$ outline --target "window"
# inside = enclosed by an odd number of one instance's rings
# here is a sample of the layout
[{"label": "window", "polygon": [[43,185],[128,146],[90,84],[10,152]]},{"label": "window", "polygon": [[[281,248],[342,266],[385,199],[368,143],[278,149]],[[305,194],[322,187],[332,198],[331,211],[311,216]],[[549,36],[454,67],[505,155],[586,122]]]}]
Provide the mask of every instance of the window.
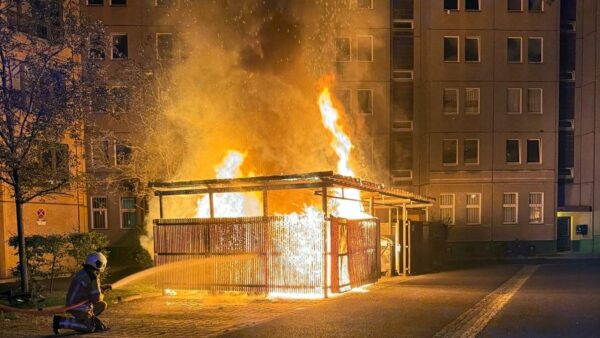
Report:
[{"label": "window", "polygon": [[172,59],[174,55],[174,42],[172,33],[156,33],[156,39],[157,59],[162,60]]},{"label": "window", "polygon": [[440,205],[440,218],[444,221],[448,221],[449,224],[452,225],[455,223],[455,200],[454,202],[455,194],[440,194],[439,207]]},{"label": "window", "polygon": [[346,88],[339,88],[335,90],[335,95],[338,101],[339,101],[343,108],[345,113],[349,114],[352,112],[351,105],[352,99],[351,90]]},{"label": "window", "polygon": [[480,112],[480,88],[466,88],[465,91],[465,113],[468,114],[479,114]]},{"label": "window", "polygon": [[444,0],[444,10],[458,11],[459,9],[459,0]]},{"label": "window", "polygon": [[96,47],[89,49],[88,57],[91,59],[100,60],[104,60],[105,58],[105,53],[103,49]]},{"label": "window", "polygon": [[373,61],[373,36],[357,36],[357,61],[369,62]]},{"label": "window", "polygon": [[133,197],[122,197],[120,205],[121,219],[121,229],[132,229],[137,227],[136,212],[136,199]]},{"label": "window", "polygon": [[110,155],[109,150],[110,140],[105,140],[99,139],[101,140],[92,140],[91,145],[91,163],[93,167],[109,166],[109,161]]},{"label": "window", "polygon": [[543,206],[544,200],[544,192],[530,192],[529,195],[529,224],[543,224],[543,216],[544,210]]},{"label": "window", "polygon": [[508,63],[521,63],[522,61],[522,38],[520,37],[508,37],[507,40],[507,59]]},{"label": "window", "polygon": [[458,115],[458,88],[445,88],[443,94],[443,113],[446,115]]},{"label": "window", "polygon": [[518,193],[503,193],[503,224],[517,224],[518,218]]},{"label": "window", "polygon": [[545,1],[541,0],[528,0],[528,10],[531,12],[541,12],[544,10],[543,3]]},{"label": "window", "polygon": [[116,144],[115,145],[115,157],[116,165],[119,166],[129,165],[131,162],[132,151],[132,147],[128,144],[124,143],[118,143]]},{"label": "window", "polygon": [[128,59],[128,37],[126,33],[117,33],[112,35],[112,59]]},{"label": "window", "polygon": [[336,61],[341,62],[346,62],[351,61],[351,45],[350,38],[336,38]]},{"label": "window", "polygon": [[463,142],[463,158],[464,164],[469,165],[475,165],[479,164],[479,139],[465,139]]},{"label": "window", "polygon": [[87,0],[87,5],[103,6],[102,5],[104,4],[104,0]]},{"label": "window", "polygon": [[522,89],[520,88],[508,88],[507,91],[507,113],[510,114],[521,114],[522,110]]},{"label": "window", "polygon": [[533,114],[542,114],[542,102],[543,92],[541,88],[529,88],[528,91],[528,113]]},{"label": "window", "polygon": [[129,110],[130,106],[130,91],[128,87],[121,86],[117,86],[111,88],[110,92],[113,100],[112,105],[114,113],[120,114],[125,113]]},{"label": "window", "polygon": [[370,89],[358,89],[357,92],[357,97],[359,106],[359,112],[363,114],[373,114],[373,91]]},{"label": "window", "polygon": [[480,0],[465,0],[465,10],[468,11],[479,11],[480,9]]},{"label": "window", "polygon": [[481,193],[467,193],[466,198],[466,212],[467,210],[466,224],[481,224]]},{"label": "window", "polygon": [[510,139],[506,141],[506,163],[509,164],[520,164],[521,161],[520,156],[520,140],[516,139]]},{"label": "window", "polygon": [[458,49],[459,51],[459,38],[455,36],[445,36],[444,39],[444,61],[447,62],[458,62],[459,60]]},{"label": "window", "polygon": [[92,220],[91,229],[108,229],[108,216],[107,201],[107,197],[91,197],[92,211]]},{"label": "window", "polygon": [[372,0],[357,0],[357,8],[362,9],[371,9],[373,8],[373,4]]},{"label": "window", "polygon": [[480,60],[480,38],[478,37],[466,37],[465,40],[465,61],[468,62],[479,62]]},{"label": "window", "polygon": [[543,38],[539,37],[531,37],[533,38],[528,38],[528,62],[531,63],[542,63],[543,61]]},{"label": "window", "polygon": [[111,0],[111,6],[126,6],[127,4],[127,0]]},{"label": "window", "polygon": [[508,11],[522,11],[522,0],[507,0],[507,7]]},{"label": "window", "polygon": [[541,164],[542,160],[541,159],[541,140],[539,139],[528,139],[527,142],[527,163],[530,164]]},{"label": "window", "polygon": [[444,139],[443,142],[443,146],[442,163],[445,165],[457,165],[458,161],[457,160],[457,140],[455,139]]}]

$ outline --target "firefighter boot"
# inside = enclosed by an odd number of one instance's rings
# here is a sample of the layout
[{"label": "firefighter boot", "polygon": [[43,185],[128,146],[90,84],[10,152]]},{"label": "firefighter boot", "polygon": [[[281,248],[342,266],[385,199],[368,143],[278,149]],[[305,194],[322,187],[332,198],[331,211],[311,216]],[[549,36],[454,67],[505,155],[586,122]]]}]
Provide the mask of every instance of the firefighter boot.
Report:
[{"label": "firefighter boot", "polygon": [[63,317],[55,315],[54,317],[53,315],[53,331],[55,335],[56,335],[60,334],[60,330],[59,332],[60,326],[60,322],[63,318]]}]

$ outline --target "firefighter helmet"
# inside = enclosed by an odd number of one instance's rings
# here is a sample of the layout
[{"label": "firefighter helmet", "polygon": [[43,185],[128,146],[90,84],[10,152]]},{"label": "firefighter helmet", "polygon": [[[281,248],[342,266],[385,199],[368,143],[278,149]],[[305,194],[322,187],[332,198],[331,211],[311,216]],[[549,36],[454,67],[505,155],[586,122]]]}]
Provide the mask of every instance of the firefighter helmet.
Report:
[{"label": "firefighter helmet", "polygon": [[104,254],[103,254],[99,252],[92,252],[87,256],[84,264],[89,266],[95,269],[100,272],[104,271],[107,265],[107,259]]}]

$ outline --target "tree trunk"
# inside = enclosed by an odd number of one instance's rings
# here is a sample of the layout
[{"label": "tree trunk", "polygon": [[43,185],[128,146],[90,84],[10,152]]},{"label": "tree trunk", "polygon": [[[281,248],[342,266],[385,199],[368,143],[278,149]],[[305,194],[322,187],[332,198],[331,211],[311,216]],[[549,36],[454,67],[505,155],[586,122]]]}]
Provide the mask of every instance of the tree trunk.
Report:
[{"label": "tree trunk", "polygon": [[29,292],[29,278],[28,273],[26,249],[24,228],[23,219],[23,203],[21,199],[21,195],[19,183],[19,175],[15,172],[13,176],[15,184],[14,188],[15,196],[15,201],[17,224],[18,248],[20,280],[20,286],[23,293]]}]

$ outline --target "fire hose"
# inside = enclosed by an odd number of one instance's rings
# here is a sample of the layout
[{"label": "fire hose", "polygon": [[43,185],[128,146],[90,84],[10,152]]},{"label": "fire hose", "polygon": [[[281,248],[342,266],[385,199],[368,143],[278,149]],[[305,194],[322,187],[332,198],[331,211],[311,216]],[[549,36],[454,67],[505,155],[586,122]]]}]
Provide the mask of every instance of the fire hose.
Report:
[{"label": "fire hose", "polygon": [[45,316],[63,313],[83,305],[89,302],[89,300],[86,300],[79,303],[68,306],[60,307],[53,307],[45,309],[26,309],[13,307],[0,304],[0,310],[2,311],[20,313],[27,314],[35,316]]}]

